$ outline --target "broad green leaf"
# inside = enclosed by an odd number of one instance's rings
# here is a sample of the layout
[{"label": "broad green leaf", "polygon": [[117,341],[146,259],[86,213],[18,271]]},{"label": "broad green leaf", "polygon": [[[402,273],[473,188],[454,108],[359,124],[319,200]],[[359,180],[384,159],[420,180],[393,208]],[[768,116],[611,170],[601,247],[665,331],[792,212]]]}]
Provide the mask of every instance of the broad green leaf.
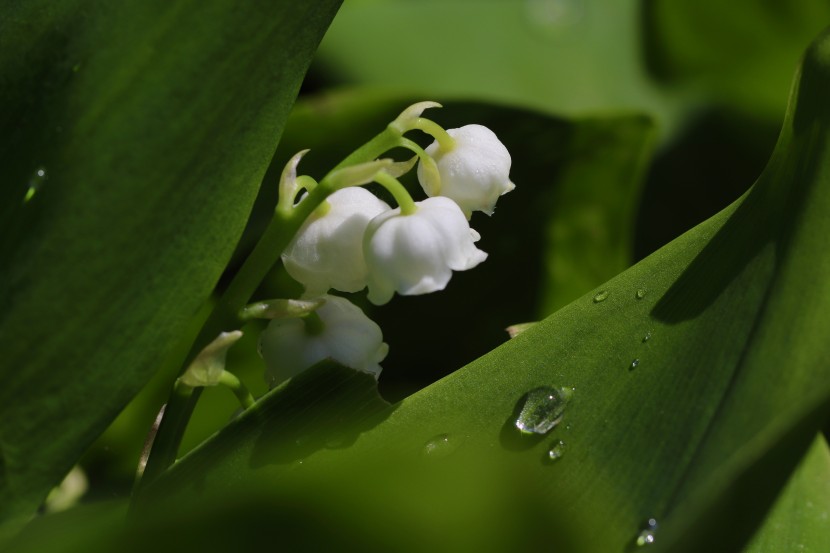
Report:
[{"label": "broad green leaf", "polygon": [[455,97],[485,100],[535,108],[544,112],[573,115],[623,109],[648,113],[665,123],[671,123],[676,116],[674,100],[652,82],[642,62],[640,1],[571,0],[556,2],[544,0],[470,2],[441,0],[399,1],[355,1],[346,4],[320,46],[320,66],[347,83],[373,85],[433,97]]},{"label": "broad green leaf", "polygon": [[[323,474],[369,460],[420,455],[437,436],[444,436],[466,460],[503,464],[543,493],[550,508],[563,506],[593,530],[580,534],[580,544],[591,551],[618,551],[632,546],[645,519],[656,517],[669,544],[676,536],[693,536],[710,550],[721,544],[741,545],[747,541],[824,422],[830,403],[830,345],[825,337],[830,324],[830,258],[824,252],[830,224],[830,111],[825,100],[830,89],[830,34],[824,34],[810,47],[803,61],[781,137],[766,169],[751,190],[727,209],[491,353],[387,410],[386,418],[363,430],[351,447],[340,449],[321,447],[299,457],[306,475]],[[286,421],[276,420],[286,400],[278,389],[258,406],[178,463],[155,488],[160,497],[178,487],[192,492],[225,490],[230,482],[288,482],[295,469],[284,454],[260,454],[268,448],[267,432],[285,428]],[[542,386],[573,389],[560,425],[546,435],[521,435],[514,424],[530,391]],[[707,507],[746,515],[741,525],[699,516]],[[549,450],[563,440],[565,456],[551,464]],[[404,480],[407,474],[392,461],[386,470]],[[315,410],[309,401],[304,417],[314,417]],[[314,444],[314,433],[299,440]],[[543,532],[529,524],[527,532]]]},{"label": "broad green leaf", "polygon": [[63,2],[8,2],[0,18],[0,161],[4,174],[0,198],[0,299],[0,350],[3,354],[0,370],[0,519],[32,512],[84,450],[147,381],[215,285],[239,237],[312,54],[340,3],[334,0],[310,4],[284,1],[271,3],[130,1],[116,3],[76,0]]},{"label": "broad green leaf", "polygon": [[789,550],[802,551],[821,551],[830,541],[830,450],[823,436],[819,436],[813,443],[810,449],[793,474],[758,531],[753,537],[746,549],[747,553],[772,553]]},{"label": "broad green leaf", "polygon": [[683,0],[668,2],[644,0],[642,8],[647,59],[651,72],[667,85],[705,90],[710,102],[729,104],[733,109],[777,120],[784,108],[793,65],[807,43],[830,22],[830,6],[824,0],[791,0],[783,3],[739,0],[725,4],[716,0]]}]

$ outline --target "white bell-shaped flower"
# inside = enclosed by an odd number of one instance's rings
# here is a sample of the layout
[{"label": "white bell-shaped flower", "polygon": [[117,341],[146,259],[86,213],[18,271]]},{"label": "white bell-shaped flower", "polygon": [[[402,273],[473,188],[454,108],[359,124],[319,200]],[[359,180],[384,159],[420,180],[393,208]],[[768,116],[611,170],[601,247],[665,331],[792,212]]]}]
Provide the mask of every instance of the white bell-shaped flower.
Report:
[{"label": "white bell-shaped flower", "polygon": [[346,187],[331,194],[323,205],[308,218],[282,254],[282,259],[287,272],[305,287],[305,297],[320,296],[332,288],[344,292],[356,292],[366,287],[367,271],[362,248],[363,234],[370,220],[379,214],[390,209],[390,206],[362,187]]},{"label": "white bell-shaped flower", "polygon": [[444,197],[433,197],[416,203],[417,211],[408,215],[401,214],[400,208],[382,213],[369,222],[364,239],[364,253],[369,270],[368,285],[368,299],[377,305],[386,304],[396,292],[403,295],[420,295],[444,289],[452,276],[452,272],[471,269],[486,259],[487,254],[475,247],[474,242],[479,241],[480,235],[471,228],[460,208],[454,201]]},{"label": "white bell-shaped flower", "polygon": [[481,211],[489,215],[493,213],[498,197],[516,188],[509,178],[511,158],[507,149],[491,130],[481,125],[471,124],[459,128],[446,130],[456,143],[450,151],[441,150],[436,140],[424,150],[435,160],[440,178],[440,183],[432,182],[429,172],[425,170],[421,162],[418,167],[418,178],[425,192],[432,196],[444,196],[456,201],[468,219],[473,211]]},{"label": "white bell-shaped flower", "polygon": [[282,318],[272,320],[260,336],[259,351],[266,364],[266,376],[272,386],[295,375],[321,361],[331,359],[343,365],[378,377],[381,371],[380,363],[388,354],[388,345],[384,343],[380,327],[365,315],[361,309],[344,298],[326,295],[324,304],[315,311],[319,319],[314,325],[303,318]]}]

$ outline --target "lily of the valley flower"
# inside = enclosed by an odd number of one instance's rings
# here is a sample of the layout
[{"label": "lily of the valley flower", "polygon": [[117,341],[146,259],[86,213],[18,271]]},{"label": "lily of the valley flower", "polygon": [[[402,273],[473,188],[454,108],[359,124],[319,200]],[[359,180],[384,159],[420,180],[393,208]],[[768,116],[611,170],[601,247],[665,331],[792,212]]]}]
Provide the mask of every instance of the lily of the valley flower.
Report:
[{"label": "lily of the valley flower", "polygon": [[318,318],[313,325],[308,318],[273,319],[260,336],[259,351],[266,364],[266,375],[272,385],[297,374],[317,363],[326,359],[331,359],[345,366],[377,376],[382,372],[379,363],[387,356],[388,345],[382,341],[382,333],[380,327],[365,315],[362,310],[344,298],[328,295],[321,298],[326,301],[314,312]]},{"label": "lily of the valley flower", "polygon": [[372,303],[379,305],[387,303],[396,291],[403,295],[420,295],[444,289],[452,276],[452,272],[471,269],[486,259],[487,254],[475,247],[474,243],[481,237],[471,228],[460,208],[453,200],[443,197],[434,197],[415,203],[416,211],[410,215],[401,214],[400,208],[383,212],[369,222],[364,239],[364,254],[369,271],[368,284],[369,289],[368,298]]},{"label": "lily of the valley flower", "polygon": [[514,189],[515,185],[509,179],[511,160],[509,152],[492,131],[486,127],[473,124],[445,131],[454,139],[454,147],[448,151],[443,150],[437,141],[428,146],[425,151],[435,160],[440,178],[440,183],[433,182],[429,172],[425,171],[421,163],[418,168],[418,177],[425,192],[429,195],[438,195],[447,197],[457,202],[468,219],[473,211],[481,211],[489,215],[493,213],[497,201],[500,196]]},{"label": "lily of the valley flower", "polygon": [[297,234],[282,254],[282,259],[288,274],[305,286],[305,297],[319,296],[332,288],[344,292],[356,292],[366,287],[367,271],[362,248],[363,234],[370,220],[391,207],[365,189],[358,187],[349,187],[337,191],[330,195],[324,204],[307,219]]}]

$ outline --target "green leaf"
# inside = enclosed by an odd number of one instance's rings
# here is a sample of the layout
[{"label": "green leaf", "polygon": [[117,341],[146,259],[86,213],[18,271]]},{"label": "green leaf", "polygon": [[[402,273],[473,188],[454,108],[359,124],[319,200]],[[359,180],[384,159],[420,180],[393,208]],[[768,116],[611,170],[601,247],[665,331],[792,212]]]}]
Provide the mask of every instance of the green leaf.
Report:
[{"label": "green leaf", "polygon": [[830,450],[823,436],[818,436],[810,449],[793,474],[764,521],[762,526],[753,537],[746,549],[746,553],[768,553],[791,550],[819,551],[830,542],[830,524],[827,519],[830,508]]},{"label": "green leaf", "polygon": [[[695,536],[709,551],[721,544],[745,544],[824,422],[830,407],[830,347],[825,334],[830,325],[830,258],[824,253],[830,225],[830,110],[825,100],[830,89],[830,33],[812,44],[805,57],[779,143],[762,177],[740,200],[628,270],[482,358],[389,409],[386,418],[362,432],[352,447],[339,450],[320,447],[302,458],[304,473],[321,475],[373,459],[418,456],[437,436],[446,436],[468,463],[500,463],[518,478],[532,481],[551,509],[564,505],[592,531],[582,533],[580,544],[590,551],[619,551],[633,545],[644,520],[656,516],[669,545],[678,536]],[[279,414],[280,391],[174,466],[156,488],[162,495],[176,486],[218,491],[245,481],[287,483],[295,471],[283,456],[255,456],[264,447],[261,438],[275,423],[253,421],[264,413]],[[548,435],[521,435],[514,425],[528,392],[542,386],[574,388],[561,424]],[[746,516],[741,524],[699,516],[707,506]],[[549,450],[561,440],[566,444],[565,456],[551,464]],[[407,474],[391,461],[385,470],[403,480]],[[529,524],[526,530],[542,539],[545,530]],[[314,407],[309,403],[306,417],[313,417]]]},{"label": "green leaf", "polygon": [[238,239],[312,54],[340,3],[334,0],[309,4],[285,1],[240,4],[223,0],[205,3],[152,1],[108,2],[77,0],[57,3],[43,1],[6,3],[0,22],[0,128],[0,164],[3,168],[0,293],[0,351],[4,352],[0,369],[0,519],[32,512],[85,449],[148,380],[216,284]]},{"label": "green leaf", "polygon": [[732,109],[778,120],[786,104],[786,97],[793,69],[805,45],[830,22],[830,7],[824,0],[795,0],[784,3],[768,3],[749,0],[738,0],[725,4],[716,0],[681,0],[668,3],[651,0],[643,0],[643,15],[646,55],[651,70],[665,85],[704,90],[710,101],[728,104]]},{"label": "green leaf", "polygon": [[627,110],[647,113],[668,124],[676,117],[674,100],[658,88],[645,71],[641,60],[640,1],[634,0],[607,2],[600,0],[563,1],[527,0],[520,2],[478,2],[473,6],[465,1],[423,0],[416,3],[401,1],[354,2],[346,4],[320,46],[320,66],[349,84],[373,85],[432,97],[474,99],[530,107],[545,112],[574,116],[611,110]]}]

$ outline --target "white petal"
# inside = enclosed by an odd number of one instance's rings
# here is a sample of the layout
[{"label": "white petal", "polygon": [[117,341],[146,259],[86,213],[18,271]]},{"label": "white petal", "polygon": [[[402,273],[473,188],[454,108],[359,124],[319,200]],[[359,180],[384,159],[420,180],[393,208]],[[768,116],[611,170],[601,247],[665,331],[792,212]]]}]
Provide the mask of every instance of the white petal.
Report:
[{"label": "white petal", "polygon": [[368,222],[378,214],[390,209],[388,205],[363,188],[349,187],[337,191],[328,197],[329,209],[323,216],[312,214],[283,253],[282,258],[287,272],[306,287],[306,296],[315,296],[325,293],[331,288],[346,292],[357,292],[366,286],[367,269],[363,255],[362,240]]},{"label": "white petal", "polygon": [[[460,128],[446,130],[456,143],[455,148],[448,152],[440,151],[437,141],[426,148],[426,152],[434,158],[440,175],[441,185],[440,194],[456,201],[467,216],[473,211],[481,211],[491,215],[499,197],[516,187],[509,179],[511,160],[509,152],[490,129],[480,125],[468,125]],[[418,173],[419,179],[426,193],[430,194],[429,178],[419,163]]]},{"label": "white petal", "polygon": [[260,336],[260,353],[265,361],[269,380],[273,384],[298,373],[325,359],[329,358],[347,367],[377,375],[380,370],[378,363],[382,361],[388,351],[388,345],[383,342],[381,329],[357,307],[344,298],[333,296],[324,296],[325,302],[316,312],[323,323],[323,331],[318,334],[308,334],[302,319],[274,319]]},{"label": "white petal", "polygon": [[417,211],[409,215],[401,215],[399,208],[382,214],[370,222],[364,238],[364,252],[369,272],[369,300],[378,305],[388,302],[395,291],[403,295],[419,295],[444,289],[451,278],[453,270],[468,270],[487,258],[487,254],[476,248],[474,244],[474,236],[464,215],[458,205],[448,198],[435,197],[416,203]]}]

